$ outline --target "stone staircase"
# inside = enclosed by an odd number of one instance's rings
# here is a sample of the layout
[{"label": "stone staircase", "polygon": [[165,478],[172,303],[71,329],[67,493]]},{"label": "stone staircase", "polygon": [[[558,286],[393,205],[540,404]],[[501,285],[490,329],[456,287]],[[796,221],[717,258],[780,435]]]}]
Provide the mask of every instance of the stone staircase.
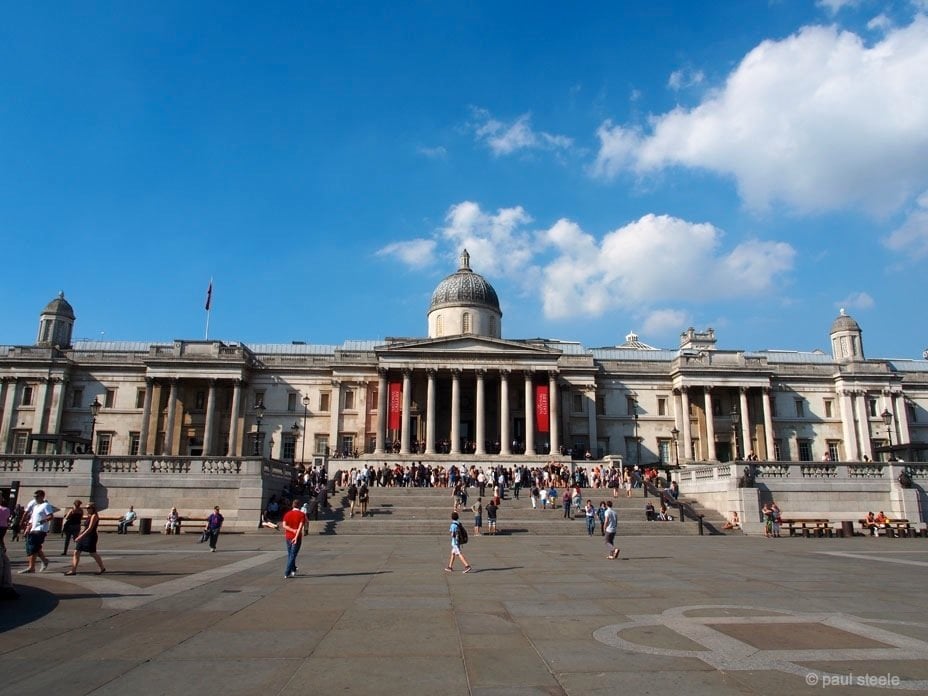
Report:
[{"label": "stone staircase", "polygon": [[[311,522],[310,533],[346,535],[358,534],[415,535],[439,535],[447,533],[453,504],[450,488],[390,488],[372,487],[367,516],[362,517],[357,513],[351,518],[345,489],[340,489],[328,500],[332,508],[318,521]],[[497,514],[499,535],[515,535],[528,534],[552,536],[574,536],[586,534],[585,516],[572,511],[573,519],[564,519],[561,504],[544,510],[532,508],[528,491],[522,490],[517,500],[508,489]],[[670,510],[675,520],[668,522],[649,522],[645,520],[643,489],[633,489],[633,496],[612,498],[610,489],[583,489],[583,502],[590,498],[597,507],[602,500],[611,499],[618,516],[620,536],[643,536],[647,535],[676,536],[698,535],[699,525],[690,515],[681,524],[677,509]],[[704,515],[704,534],[721,534],[725,519],[715,511],[707,510],[690,501],[686,501],[694,515]],[[473,532],[473,514],[469,508],[477,499],[477,488],[470,488],[467,505],[460,515],[469,532]],[[647,499],[659,508],[658,500],[652,495]],[[488,525],[485,512],[483,517],[484,533]]]}]

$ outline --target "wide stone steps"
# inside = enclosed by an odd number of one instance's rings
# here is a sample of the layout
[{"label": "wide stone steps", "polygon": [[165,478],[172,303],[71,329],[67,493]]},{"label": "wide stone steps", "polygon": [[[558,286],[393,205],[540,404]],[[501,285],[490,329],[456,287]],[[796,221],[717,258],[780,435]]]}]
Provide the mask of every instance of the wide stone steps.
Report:
[{"label": "wide stone steps", "polygon": [[[354,517],[350,517],[347,495],[343,488],[328,500],[333,509],[317,522],[311,522],[310,530],[317,533],[349,535],[353,534],[438,535],[447,533],[453,504],[450,490],[443,488],[370,488],[368,516],[361,517],[357,510]],[[586,536],[585,515],[573,512],[574,519],[564,519],[562,506],[533,509],[529,495],[524,490],[517,500],[509,491],[501,503],[497,517],[499,536],[525,534],[555,536]],[[688,518],[682,524],[673,510],[674,520],[669,522],[647,522],[644,509],[647,500],[658,506],[658,501],[653,496],[645,500],[639,488],[631,498],[623,496],[612,498],[611,491],[602,489],[584,489],[583,500],[590,499],[598,506],[601,500],[612,500],[619,520],[619,535],[636,536],[666,535],[681,536],[697,535],[699,528],[697,521]],[[696,514],[704,514],[705,534],[717,533],[725,521],[715,513],[707,513],[694,504]],[[477,500],[476,489],[471,489],[466,508],[460,512],[460,519],[472,534],[474,516],[469,507]],[[485,512],[483,518],[484,533],[488,525]],[[600,537],[598,521],[593,535]]]}]

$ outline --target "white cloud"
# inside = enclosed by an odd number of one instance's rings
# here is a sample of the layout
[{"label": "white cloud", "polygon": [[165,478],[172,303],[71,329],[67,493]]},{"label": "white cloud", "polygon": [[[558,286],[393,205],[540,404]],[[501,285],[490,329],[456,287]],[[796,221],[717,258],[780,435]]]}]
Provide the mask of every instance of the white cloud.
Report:
[{"label": "white cloud", "polygon": [[928,96],[928,18],[920,15],[907,27],[892,30],[869,48],[859,36],[833,27],[807,27],[782,41],[765,41],[752,50],[731,73],[722,87],[713,91],[694,109],[678,108],[651,119],[648,134],[634,127],[604,122],[598,131],[600,151],[591,169],[594,176],[611,177],[628,168],[641,176],[671,166],[702,168],[733,178],[746,205],[760,210],[779,200],[804,213],[858,206],[881,215],[895,210],[928,184]]},{"label": "white cloud", "polygon": [[873,31],[877,31],[884,32],[890,29],[893,25],[892,20],[885,14],[880,14],[870,20],[867,24],[867,28]]},{"label": "white cloud", "polygon": [[643,327],[643,332],[645,336],[654,335],[666,335],[674,333],[678,333],[694,323],[687,313],[681,310],[669,309],[657,309],[649,313],[645,319]]},{"label": "white cloud", "polygon": [[725,250],[722,231],[709,223],[695,223],[664,215],[647,215],[597,238],[569,219],[560,219],[544,231],[529,230],[533,218],[520,206],[499,209],[494,213],[484,212],[476,202],[466,201],[451,207],[435,239],[421,239],[389,245],[377,253],[394,255],[413,267],[422,267],[440,245],[445,256],[455,260],[463,247],[469,251],[474,270],[491,278],[502,278],[526,293],[537,293],[546,319],[597,318],[617,309],[647,317],[646,328],[655,334],[690,323],[682,311],[660,308],[661,304],[674,301],[703,302],[732,297],[742,298],[769,293],[778,279],[792,269],[796,250],[786,243],[751,240]]},{"label": "white cloud", "polygon": [[838,302],[835,303],[835,306],[841,308],[855,310],[857,309],[864,310],[872,309],[875,305],[874,299],[866,292],[854,292]]},{"label": "white cloud", "polygon": [[894,251],[908,254],[914,258],[920,259],[928,255],[928,190],[917,199],[914,209],[908,215],[900,227],[891,233],[884,241],[885,245]]},{"label": "white cloud", "polygon": [[557,258],[543,268],[541,274],[543,308],[547,317],[598,316],[611,309],[647,309],[650,304],[674,300],[705,301],[729,296],[736,291],[740,297],[769,291],[775,279],[792,268],[795,251],[789,244],[753,241],[740,244],[727,253],[720,251],[722,233],[711,224],[690,222],[668,216],[647,215],[638,220],[608,233],[599,241],[572,222],[563,219],[541,235],[542,239],[557,252]]},{"label": "white cloud", "polygon": [[392,243],[375,252],[381,256],[394,256],[404,263],[412,267],[420,267],[431,262],[436,248],[436,240],[419,238],[407,241]]},{"label": "white cloud", "polygon": [[421,155],[429,159],[444,159],[447,155],[447,151],[445,147],[441,146],[429,147],[421,146],[417,148],[417,152]]},{"label": "white cloud", "polygon": [[699,70],[694,70],[687,68],[673,71],[668,79],[668,86],[675,91],[698,85],[703,83],[705,79],[705,74]]},{"label": "white cloud", "polygon": [[496,156],[508,155],[521,150],[567,150],[573,145],[572,139],[566,136],[537,131],[532,128],[530,114],[523,114],[510,124],[494,119],[485,109],[473,109],[476,122],[472,125],[477,140],[486,144]]},{"label": "white cloud", "polygon": [[859,2],[859,0],[818,0],[817,5],[826,10],[829,14],[834,15],[841,11],[843,8],[856,6]]},{"label": "white cloud", "polygon": [[531,222],[531,218],[522,207],[503,208],[492,214],[483,212],[478,204],[468,201],[450,207],[445,219],[446,225],[438,233],[450,247],[450,254],[456,258],[461,249],[466,248],[470,254],[475,268],[480,268],[479,272],[492,275],[519,272],[532,262],[533,246],[531,235],[522,228]]}]

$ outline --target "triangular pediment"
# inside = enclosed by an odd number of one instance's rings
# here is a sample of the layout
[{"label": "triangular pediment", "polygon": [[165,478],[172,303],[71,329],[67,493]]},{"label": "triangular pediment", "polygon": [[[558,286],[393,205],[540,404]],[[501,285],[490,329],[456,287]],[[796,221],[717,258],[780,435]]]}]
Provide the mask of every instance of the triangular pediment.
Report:
[{"label": "triangular pediment", "polygon": [[439,338],[425,339],[379,347],[376,352],[382,357],[393,356],[424,355],[422,354],[439,355],[443,354],[451,356],[455,354],[468,355],[477,354],[499,356],[512,356],[555,357],[561,354],[559,350],[513,341],[476,336],[451,336]]}]

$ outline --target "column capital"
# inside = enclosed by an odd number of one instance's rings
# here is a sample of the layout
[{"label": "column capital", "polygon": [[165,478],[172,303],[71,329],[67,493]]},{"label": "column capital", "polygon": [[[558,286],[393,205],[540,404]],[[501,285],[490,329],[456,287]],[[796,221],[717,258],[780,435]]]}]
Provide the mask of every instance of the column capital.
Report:
[{"label": "column capital", "polygon": [[460,368],[452,368],[450,371],[453,377],[455,378],[459,378],[462,374],[463,370]]},{"label": "column capital", "polygon": [[509,368],[500,368],[499,370],[499,374],[501,378],[508,379],[512,372],[513,371]]},{"label": "column capital", "polygon": [[488,372],[486,368],[482,367],[479,367],[475,369],[475,373],[478,377],[482,378],[486,376],[487,372]]},{"label": "column capital", "polygon": [[426,368],[426,373],[428,377],[433,378],[437,375],[438,371],[437,368],[433,367],[428,367],[430,368]]},{"label": "column capital", "polygon": [[341,386],[342,382],[341,380],[337,379],[332,379],[331,378],[330,383],[331,386],[336,388]]},{"label": "column capital", "polygon": [[389,369],[387,368],[378,366],[377,369],[378,376],[385,379],[388,375]]}]

